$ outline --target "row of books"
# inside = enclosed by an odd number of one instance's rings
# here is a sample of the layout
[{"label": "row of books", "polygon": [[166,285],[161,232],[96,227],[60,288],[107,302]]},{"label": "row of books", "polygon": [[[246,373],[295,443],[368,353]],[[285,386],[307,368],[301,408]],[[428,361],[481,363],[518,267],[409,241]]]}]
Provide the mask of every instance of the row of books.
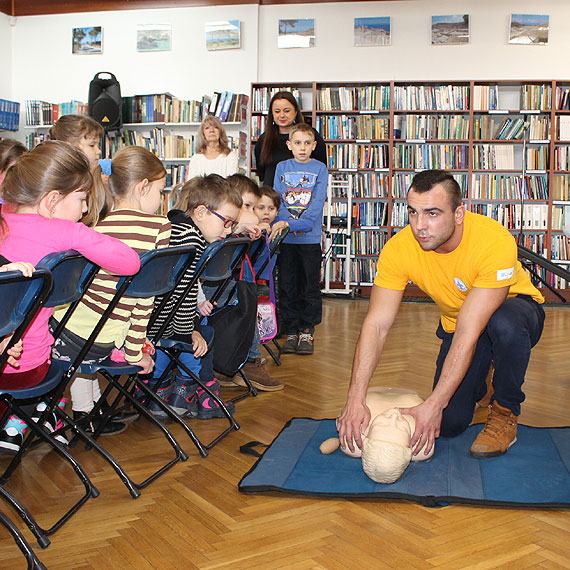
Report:
[{"label": "row of books", "polygon": [[469,150],[467,145],[448,144],[396,144],[394,147],[394,168],[415,169],[426,169],[430,168],[445,169],[466,169],[468,166],[468,158]]},{"label": "row of books", "polygon": [[359,140],[382,139],[389,139],[389,118],[377,117],[369,115],[362,115],[352,116],[342,115],[340,116],[317,116],[315,129],[326,139],[355,139]]},{"label": "row of books", "polygon": [[[360,172],[356,173],[336,172],[330,174],[332,181],[346,180],[349,176],[352,180],[352,199],[371,198],[387,198],[389,195],[388,186],[389,188],[389,178],[387,173],[379,172]],[[347,186],[331,185],[331,194],[333,198],[347,198]]]},{"label": "row of books", "polygon": [[25,114],[26,126],[47,126],[52,125],[56,122],[58,118],[64,115],[71,114],[87,115],[88,109],[87,104],[75,100],[58,104],[53,104],[48,102],[36,100],[27,100],[25,103]]},{"label": "row of books", "polygon": [[551,195],[552,193],[552,199],[558,201],[570,201],[570,177],[567,175],[558,175],[553,177],[553,181]]},{"label": "row of books", "polygon": [[473,89],[473,93],[472,108],[476,110],[495,110],[499,108],[499,91],[497,85],[475,85]]},{"label": "row of books", "polygon": [[551,260],[570,260],[570,241],[565,235],[561,234],[553,234],[551,244]]},{"label": "row of books", "polygon": [[547,85],[526,84],[521,86],[520,101],[520,110],[531,110],[552,109],[552,88]]},{"label": "row of books", "polygon": [[537,253],[546,257],[546,233],[526,233],[521,236],[519,234],[516,239],[519,244]]},{"label": "row of books", "polygon": [[351,254],[356,255],[373,255],[377,256],[386,243],[389,237],[387,231],[356,231],[352,233],[351,248]]},{"label": "row of books", "polygon": [[0,130],[16,131],[19,129],[20,115],[20,103],[0,98]]},{"label": "row of books", "polygon": [[161,159],[188,158],[192,156],[195,152],[196,135],[190,135],[186,137],[180,135],[170,134],[162,128],[156,127],[147,131],[143,131],[126,128],[115,136],[110,136],[108,146],[111,156],[115,154],[120,149],[127,146],[140,146],[145,148],[150,151]]},{"label": "row of books", "polygon": [[469,100],[469,86],[447,85],[434,86],[426,85],[411,85],[409,86],[394,86],[394,108],[400,110],[440,110],[444,111],[455,110],[468,110]]},{"label": "row of books", "polygon": [[346,111],[379,110],[389,110],[390,106],[390,87],[386,85],[375,86],[375,85],[358,87],[327,87],[319,89],[316,97],[317,109],[323,111],[335,111],[339,110]]},{"label": "row of books", "polygon": [[123,123],[154,123],[158,122],[177,123],[200,122],[209,114],[216,116],[223,122],[240,122],[246,120],[249,97],[243,94],[238,94],[227,91],[214,92],[212,96],[203,96],[201,101],[177,99],[169,93],[130,96],[122,98],[123,112]]},{"label": "row of books", "polygon": [[570,141],[570,116],[566,115],[567,116],[562,116],[558,117],[558,139],[564,141]]},{"label": "row of books", "polygon": [[328,169],[361,169],[388,168],[389,164],[389,148],[387,144],[345,144],[327,144]]},{"label": "row of books", "polygon": [[527,170],[546,170],[548,167],[548,160],[549,150],[547,146],[541,146],[537,148],[526,148],[526,166]]},{"label": "row of books", "polygon": [[185,182],[188,166],[188,164],[165,164],[165,168],[167,173],[166,182],[166,187],[172,188],[181,183]]},{"label": "row of books", "polygon": [[[376,274],[376,259],[370,258],[350,259],[350,280],[351,284],[360,285],[372,285]],[[327,261],[330,269],[331,281],[336,282],[345,282],[345,259],[333,257]]]},{"label": "row of books", "polygon": [[548,200],[548,180],[546,175],[530,176],[525,176],[523,185],[520,176],[513,176],[498,174],[489,175],[473,174],[472,181],[471,198],[475,200],[481,199],[500,200],[520,200],[522,192],[522,198],[526,200]]},{"label": "row of books", "polygon": [[388,222],[388,203],[386,202],[366,201],[368,202],[359,202],[353,204],[353,216],[356,220],[356,226],[361,227],[369,227],[386,226]]},{"label": "row of books", "polygon": [[412,115],[395,115],[394,120],[394,138],[399,139],[466,139],[469,137],[469,119],[462,115]]},{"label": "row of books", "polygon": [[515,170],[514,146],[507,144],[500,145],[490,144],[480,144],[473,147],[473,168],[484,170]]},{"label": "row of books", "polygon": [[570,110],[570,88],[566,87],[560,87],[556,86],[556,93],[555,97],[556,99],[556,109],[561,110]]},{"label": "row of books", "polygon": [[552,224],[551,229],[556,230],[563,230],[566,226],[570,225],[570,205],[558,205],[554,204],[552,208]]},{"label": "row of books", "polygon": [[407,203],[403,201],[397,201],[392,203],[392,207],[391,224],[392,227],[402,227],[408,224],[408,216]]},{"label": "row of books", "polygon": [[252,112],[269,112],[269,104],[272,97],[279,91],[289,91],[295,98],[298,102],[302,110],[302,95],[300,89],[286,86],[282,87],[258,87],[253,91]]},{"label": "row of books", "polygon": [[478,203],[472,205],[472,211],[494,219],[510,230],[520,230],[522,222],[522,231],[533,231],[546,230],[547,226],[548,212],[548,204],[528,204],[510,203],[506,204],[496,203]]},{"label": "row of books", "polygon": [[523,138],[525,129],[528,129],[528,140],[548,140],[550,137],[550,123],[548,117],[530,116],[527,120],[519,117],[517,118],[509,117],[501,119],[497,117],[486,115],[479,115],[474,117],[474,128],[473,137],[476,139],[491,140],[489,139],[506,140],[519,140]]}]

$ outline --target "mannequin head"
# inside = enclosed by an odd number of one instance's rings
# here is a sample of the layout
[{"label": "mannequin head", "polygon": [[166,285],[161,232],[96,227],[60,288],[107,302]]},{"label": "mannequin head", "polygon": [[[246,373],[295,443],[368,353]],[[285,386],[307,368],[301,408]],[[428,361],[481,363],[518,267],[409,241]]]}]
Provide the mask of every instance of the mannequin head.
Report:
[{"label": "mannequin head", "polygon": [[363,440],[362,455],[362,463],[364,471],[374,482],[385,483],[391,483],[397,480],[403,473],[411,461],[412,457],[411,441],[412,431],[409,421],[395,408],[390,408],[374,418],[369,427],[367,435]]}]

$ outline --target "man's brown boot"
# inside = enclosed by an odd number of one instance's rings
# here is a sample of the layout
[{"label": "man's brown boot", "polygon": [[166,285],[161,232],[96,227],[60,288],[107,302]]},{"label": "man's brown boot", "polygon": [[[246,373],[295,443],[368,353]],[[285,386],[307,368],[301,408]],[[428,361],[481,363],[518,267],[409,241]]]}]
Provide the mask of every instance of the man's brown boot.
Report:
[{"label": "man's brown boot", "polygon": [[239,386],[235,383],[233,378],[220,372],[216,371],[214,371],[214,375],[220,386],[234,388],[238,387]]},{"label": "man's brown boot", "polygon": [[471,447],[471,456],[477,458],[487,458],[499,456],[505,454],[510,447],[517,441],[517,418],[510,409],[502,406],[495,400],[491,406],[485,427],[481,431]]},{"label": "man's brown boot", "polygon": [[[252,385],[259,391],[277,391],[284,388],[282,381],[271,376],[265,366],[264,359],[258,358],[253,361],[249,361],[244,364],[243,370]],[[237,385],[245,386],[245,382],[238,373],[233,379]]]}]

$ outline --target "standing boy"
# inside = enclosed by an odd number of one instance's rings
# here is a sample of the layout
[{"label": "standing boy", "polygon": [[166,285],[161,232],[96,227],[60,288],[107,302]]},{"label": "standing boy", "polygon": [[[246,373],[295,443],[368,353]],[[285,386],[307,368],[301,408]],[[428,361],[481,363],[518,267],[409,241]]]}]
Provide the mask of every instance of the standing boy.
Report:
[{"label": "standing boy", "polygon": [[291,231],[282,244],[279,258],[280,276],[279,288],[280,294],[280,311],[287,339],[282,348],[282,353],[312,354],[314,350],[314,327],[322,321],[322,306],[320,286],[322,217],[327,185],[328,170],[323,163],[310,157],[316,145],[313,129],[307,123],[298,123],[291,128],[287,145],[294,157],[277,165],[274,181],[274,188],[282,197],[277,221],[272,228],[272,238],[286,226]]}]

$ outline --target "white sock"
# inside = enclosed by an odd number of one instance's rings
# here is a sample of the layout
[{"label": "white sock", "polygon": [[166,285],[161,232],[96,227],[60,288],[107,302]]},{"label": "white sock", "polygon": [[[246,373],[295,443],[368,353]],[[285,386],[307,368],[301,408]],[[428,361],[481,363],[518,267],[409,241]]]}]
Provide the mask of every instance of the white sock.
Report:
[{"label": "white sock", "polygon": [[79,412],[90,412],[93,407],[93,387],[94,381],[88,378],[76,377],[70,388],[72,403],[72,410]]},{"label": "white sock", "polygon": [[92,382],[92,394],[93,402],[98,402],[101,396],[99,381],[96,377]]}]

